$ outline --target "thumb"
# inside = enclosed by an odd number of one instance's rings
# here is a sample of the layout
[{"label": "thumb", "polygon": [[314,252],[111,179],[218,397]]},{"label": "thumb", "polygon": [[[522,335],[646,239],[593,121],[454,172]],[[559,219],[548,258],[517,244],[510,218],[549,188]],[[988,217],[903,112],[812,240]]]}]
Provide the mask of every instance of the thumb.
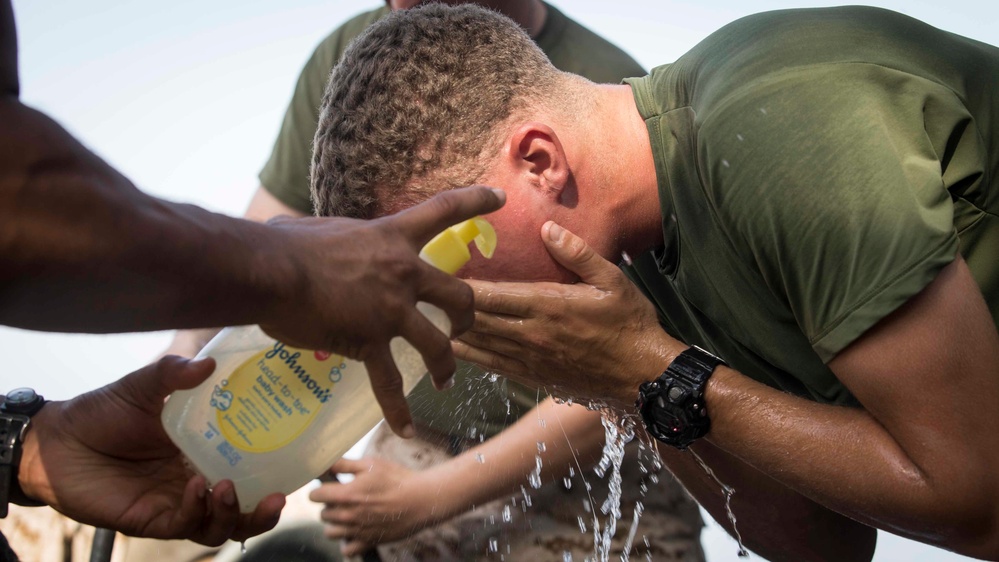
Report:
[{"label": "thumb", "polygon": [[577,275],[583,282],[598,288],[603,288],[612,283],[617,277],[618,272],[616,266],[606,260],[594,251],[584,240],[552,221],[548,221],[542,227],[542,238],[551,256],[564,267]]},{"label": "thumb", "polygon": [[190,389],[200,384],[210,376],[215,370],[215,361],[210,358],[195,360],[186,359],[178,356],[168,355],[151,364],[140,369],[119,381],[122,386],[144,402],[151,405],[162,405],[164,399],[174,391]]}]

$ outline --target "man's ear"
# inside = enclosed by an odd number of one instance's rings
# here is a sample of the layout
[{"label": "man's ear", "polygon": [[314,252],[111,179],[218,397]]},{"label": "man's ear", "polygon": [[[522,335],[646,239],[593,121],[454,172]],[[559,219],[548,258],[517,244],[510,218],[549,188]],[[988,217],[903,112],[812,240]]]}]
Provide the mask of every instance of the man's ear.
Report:
[{"label": "man's ear", "polygon": [[527,122],[517,128],[509,138],[508,151],[510,162],[519,174],[523,174],[529,184],[536,187],[544,194],[557,200],[561,198],[569,183],[570,171],[566,153],[556,132],[549,126],[539,122]]}]

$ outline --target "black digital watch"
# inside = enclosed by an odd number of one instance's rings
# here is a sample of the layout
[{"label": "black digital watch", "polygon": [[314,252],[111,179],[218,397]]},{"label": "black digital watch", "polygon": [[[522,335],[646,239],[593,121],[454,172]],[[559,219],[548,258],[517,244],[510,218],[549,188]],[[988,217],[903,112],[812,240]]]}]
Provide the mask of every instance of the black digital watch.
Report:
[{"label": "black digital watch", "polygon": [[30,388],[19,388],[13,390],[5,396],[0,396],[0,518],[7,516],[9,502],[13,501],[23,505],[43,505],[25,498],[18,481],[18,472],[21,458],[22,446],[32,416],[42,409],[45,403],[45,399]]},{"label": "black digital watch", "polygon": [[711,423],[704,397],[707,381],[718,365],[728,365],[723,360],[697,346],[693,346],[678,355],[657,379],[643,383],[640,387],[636,404],[649,433],[658,440],[684,451],[691,443],[710,432]]}]

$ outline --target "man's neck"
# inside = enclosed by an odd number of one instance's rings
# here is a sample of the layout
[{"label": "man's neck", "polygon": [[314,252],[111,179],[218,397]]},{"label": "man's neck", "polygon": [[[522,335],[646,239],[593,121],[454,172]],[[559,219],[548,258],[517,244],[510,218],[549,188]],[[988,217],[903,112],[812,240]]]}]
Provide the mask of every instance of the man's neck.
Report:
[{"label": "man's neck", "polygon": [[639,113],[630,86],[624,85],[598,85],[597,117],[594,121],[592,151],[588,156],[601,162],[599,168],[602,178],[597,187],[601,188],[601,214],[609,220],[605,232],[613,233],[617,250],[636,255],[662,244],[662,224],[656,171],[646,124]]}]

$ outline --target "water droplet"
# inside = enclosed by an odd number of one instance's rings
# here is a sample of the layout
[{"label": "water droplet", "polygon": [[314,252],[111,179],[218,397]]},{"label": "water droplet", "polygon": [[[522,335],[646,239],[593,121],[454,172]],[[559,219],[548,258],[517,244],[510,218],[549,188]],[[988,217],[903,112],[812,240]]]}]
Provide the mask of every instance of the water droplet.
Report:
[{"label": "water droplet", "polygon": [[540,455],[536,455],[536,464],[535,468],[528,476],[528,481],[532,488],[536,489],[540,489],[542,485],[541,475],[542,465],[542,460]]},{"label": "water droplet", "polygon": [[569,477],[564,477],[563,482],[564,487],[567,491],[568,490],[572,488],[572,479]]},{"label": "water droplet", "polygon": [[546,443],[542,441],[538,441],[537,443],[538,453],[542,453],[546,452]]},{"label": "water droplet", "polygon": [[743,135],[740,134],[736,134],[736,138],[741,142],[742,141],[744,141],[744,139]]},{"label": "water droplet", "polygon": [[538,421],[538,425],[542,428],[546,428],[547,421],[543,418],[539,418]]},{"label": "water droplet", "polygon": [[737,522],[736,517],[731,507],[731,498],[735,491],[731,486],[724,484],[707,464],[691,449],[687,449],[688,451],[709,477],[711,477],[721,488],[725,501],[726,514],[732,526],[733,532],[738,544],[738,557],[748,557],[749,554],[743,543],[740,532],[737,527]]},{"label": "water droplet", "polygon": [[574,467],[570,466],[569,468],[569,472],[568,473],[570,478],[575,476],[575,472]]},{"label": "water droplet", "polygon": [[498,540],[494,538],[490,538],[489,541],[489,551],[492,552],[497,552],[498,550]]},{"label": "water droplet", "polygon": [[484,456],[480,453],[476,453],[475,457],[478,463],[479,462],[481,464],[485,462]]},{"label": "water droplet", "polygon": [[582,516],[578,516],[578,523],[581,534],[586,534],[587,530],[586,523]]},{"label": "water droplet", "polygon": [[767,113],[767,112],[766,108],[761,108],[763,107],[759,108],[760,113],[766,115]]},{"label": "water droplet", "polygon": [[246,548],[245,541],[241,541],[240,544],[240,549],[242,554],[245,554],[247,550]]},{"label": "water droplet", "polygon": [[490,383],[496,383],[498,380],[500,376],[498,373],[490,373],[487,378]]},{"label": "water droplet", "polygon": [[567,551],[563,551],[562,556],[562,558],[563,562],[572,562],[573,558],[571,552]]},{"label": "water droplet", "polygon": [[502,512],[502,520],[507,523],[511,522],[512,518],[510,505],[504,505]]},{"label": "water droplet", "polygon": [[729,162],[725,159],[724,158],[721,162],[724,167],[729,168],[730,166]]}]

